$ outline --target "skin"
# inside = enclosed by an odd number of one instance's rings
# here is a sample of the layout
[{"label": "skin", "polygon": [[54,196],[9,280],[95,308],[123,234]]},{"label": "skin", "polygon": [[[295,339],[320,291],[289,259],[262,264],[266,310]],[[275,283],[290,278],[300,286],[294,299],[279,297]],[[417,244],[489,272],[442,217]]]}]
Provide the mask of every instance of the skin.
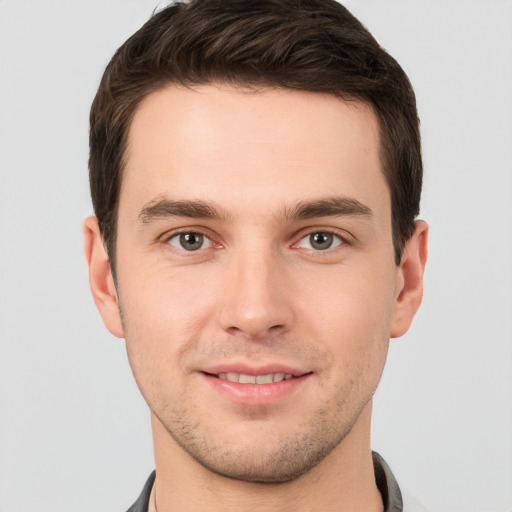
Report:
[{"label": "skin", "polygon": [[[106,326],[116,336],[125,338],[133,374],[151,410],[155,451],[157,510],[171,510],[382,510],[382,502],[374,480],[370,446],[371,401],[384,367],[390,338],[405,334],[421,301],[423,272],[427,254],[427,225],[419,220],[398,267],[394,262],[389,191],[380,165],[378,124],[370,108],[359,102],[346,102],[328,95],[280,89],[253,91],[217,85],[188,88],[169,86],[148,96],[136,112],[129,134],[127,161],[121,189],[118,219],[117,290],[95,217],[85,221],[85,251],[89,263],[91,290]],[[210,374],[228,370],[254,374],[287,367],[300,377],[278,386],[249,384],[255,393],[226,389]],[[181,245],[184,233],[204,243],[195,251]],[[320,241],[332,241],[331,247],[315,246],[314,233]]]}]

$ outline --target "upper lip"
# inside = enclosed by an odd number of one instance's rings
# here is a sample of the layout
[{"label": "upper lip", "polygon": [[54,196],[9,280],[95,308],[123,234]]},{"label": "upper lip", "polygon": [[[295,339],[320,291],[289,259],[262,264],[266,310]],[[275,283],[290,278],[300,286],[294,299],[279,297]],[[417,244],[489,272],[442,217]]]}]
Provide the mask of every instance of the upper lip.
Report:
[{"label": "upper lip", "polygon": [[235,373],[254,376],[273,374],[278,373],[291,374],[296,377],[303,375],[307,373],[311,373],[311,371],[291,365],[279,363],[270,363],[258,365],[250,365],[242,363],[233,363],[224,362],[217,364],[209,365],[199,369],[204,373],[215,375],[222,373],[234,372]]}]

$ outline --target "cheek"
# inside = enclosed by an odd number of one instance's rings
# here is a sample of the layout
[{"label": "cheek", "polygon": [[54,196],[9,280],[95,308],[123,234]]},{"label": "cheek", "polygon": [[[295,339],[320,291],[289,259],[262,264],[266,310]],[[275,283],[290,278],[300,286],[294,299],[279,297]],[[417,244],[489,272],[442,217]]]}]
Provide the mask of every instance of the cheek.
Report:
[{"label": "cheek", "polygon": [[389,341],[390,308],[383,304],[370,289],[365,289],[362,285],[351,290],[346,287],[338,291],[336,300],[332,300],[324,304],[320,322],[317,326],[321,329],[322,342],[329,355],[329,366],[322,381],[325,395],[336,397],[336,407],[345,408],[349,404],[365,404],[375,391],[382,375],[388,351]]},{"label": "cheek", "polygon": [[393,307],[394,281],[394,271],[370,272],[353,272],[345,271],[327,277],[321,281],[322,286],[317,286],[307,294],[304,301],[308,306],[308,312],[304,312],[303,317],[313,323],[310,327],[318,332],[341,365],[349,366],[360,361],[364,364],[383,364],[388,346]]},{"label": "cheek", "polygon": [[208,280],[208,272],[188,272],[182,269],[178,271],[155,265],[139,275],[132,273],[123,282],[120,278],[120,299],[128,329],[156,334],[160,334],[168,338],[177,339],[179,333],[197,328],[214,298],[214,291]]},{"label": "cheek", "polygon": [[144,395],[157,388],[159,379],[164,379],[167,386],[172,386],[177,379],[182,357],[198,339],[203,328],[212,299],[206,292],[203,284],[165,272],[155,271],[152,275],[146,274],[141,280],[133,276],[120,282],[119,296],[125,334],[128,356],[133,373]]}]

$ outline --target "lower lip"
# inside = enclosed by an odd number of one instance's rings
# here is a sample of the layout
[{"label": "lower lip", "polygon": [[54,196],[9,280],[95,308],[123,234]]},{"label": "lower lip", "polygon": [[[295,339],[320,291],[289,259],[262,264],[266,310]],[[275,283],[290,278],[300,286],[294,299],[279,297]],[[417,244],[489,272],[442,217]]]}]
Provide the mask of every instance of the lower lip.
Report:
[{"label": "lower lip", "polygon": [[242,384],[222,379],[202,372],[202,376],[215,391],[227,398],[232,402],[242,405],[267,405],[285,398],[293,394],[309,380],[312,375],[311,373],[278,382],[263,384]]}]

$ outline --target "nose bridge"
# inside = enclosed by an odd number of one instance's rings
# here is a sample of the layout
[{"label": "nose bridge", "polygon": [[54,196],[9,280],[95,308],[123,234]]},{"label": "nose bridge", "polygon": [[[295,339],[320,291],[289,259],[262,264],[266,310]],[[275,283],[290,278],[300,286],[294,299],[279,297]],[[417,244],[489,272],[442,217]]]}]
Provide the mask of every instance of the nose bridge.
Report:
[{"label": "nose bridge", "polygon": [[220,314],[220,321],[223,329],[233,334],[238,334],[242,333],[252,338],[262,338],[288,329],[291,319],[291,305],[287,299],[286,274],[282,260],[269,241],[258,240],[236,249],[231,256],[227,270],[226,286]]}]

